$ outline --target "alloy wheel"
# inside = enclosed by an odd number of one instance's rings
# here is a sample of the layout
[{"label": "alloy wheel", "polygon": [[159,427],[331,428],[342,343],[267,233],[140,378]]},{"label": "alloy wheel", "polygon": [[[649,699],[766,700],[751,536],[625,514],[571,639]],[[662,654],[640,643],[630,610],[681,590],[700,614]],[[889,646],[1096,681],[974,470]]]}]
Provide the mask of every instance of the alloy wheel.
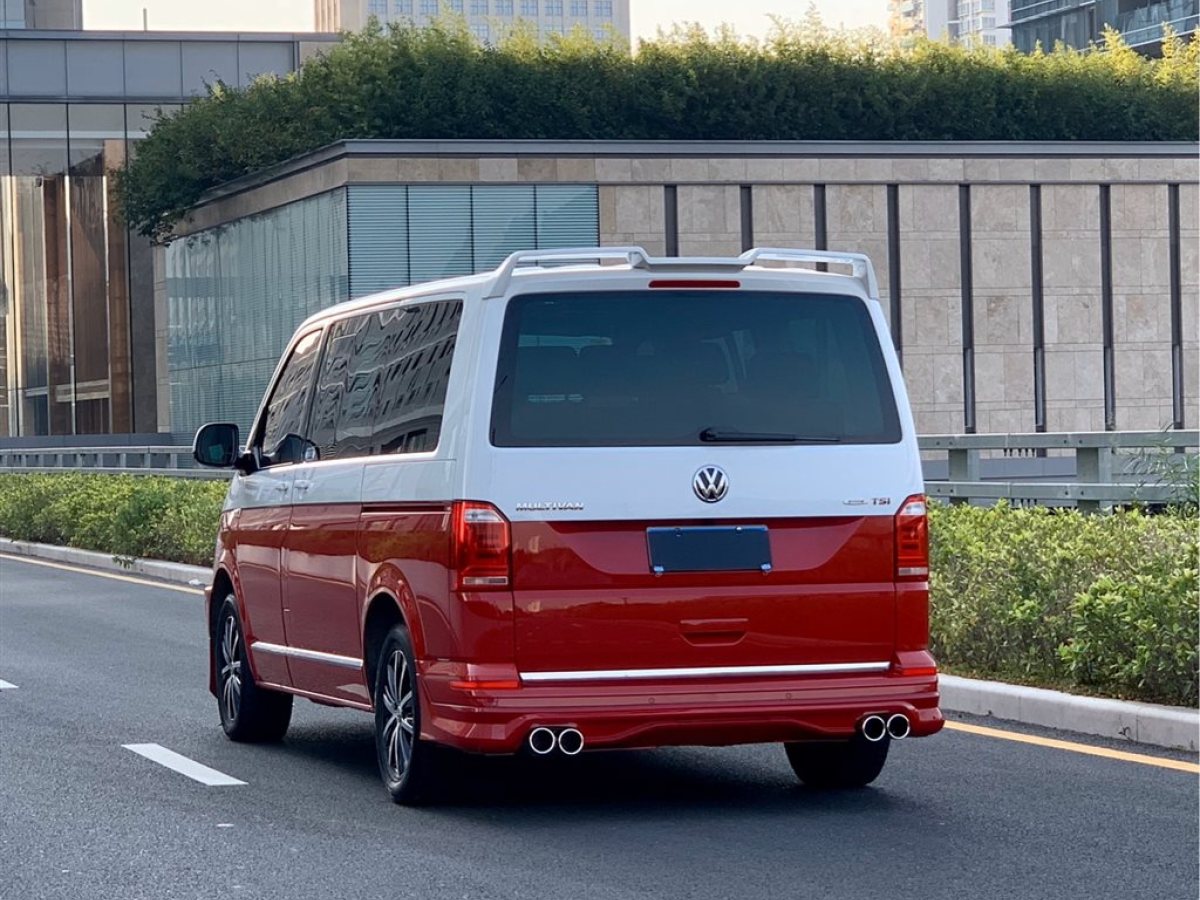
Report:
[{"label": "alloy wheel", "polygon": [[227,722],[236,722],[241,703],[242,683],[242,664],[240,635],[236,619],[231,615],[226,617],[219,647],[219,673],[222,710]]},{"label": "alloy wheel", "polygon": [[382,699],[388,716],[383,732],[383,743],[386,748],[388,775],[393,782],[401,781],[411,761],[414,741],[414,699],[411,674],[405,654],[397,648],[388,659]]}]

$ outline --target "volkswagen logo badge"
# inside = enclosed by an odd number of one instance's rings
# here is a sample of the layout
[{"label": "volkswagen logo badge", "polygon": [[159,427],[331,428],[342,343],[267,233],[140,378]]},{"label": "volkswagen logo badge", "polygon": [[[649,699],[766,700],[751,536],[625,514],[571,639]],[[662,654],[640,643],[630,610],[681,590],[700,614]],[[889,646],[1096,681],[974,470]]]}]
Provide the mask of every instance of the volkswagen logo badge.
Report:
[{"label": "volkswagen logo badge", "polygon": [[729,482],[728,475],[719,467],[710,464],[698,470],[693,477],[693,490],[698,498],[707,503],[714,503],[723,499],[728,492]]}]

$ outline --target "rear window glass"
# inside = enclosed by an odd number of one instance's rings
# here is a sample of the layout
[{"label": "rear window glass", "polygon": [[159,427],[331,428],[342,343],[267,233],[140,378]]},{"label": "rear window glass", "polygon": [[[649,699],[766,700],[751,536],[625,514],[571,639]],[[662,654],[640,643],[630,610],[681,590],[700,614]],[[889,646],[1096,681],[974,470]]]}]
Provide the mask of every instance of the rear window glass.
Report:
[{"label": "rear window glass", "polygon": [[861,300],[848,296],[802,293],[683,291],[521,295],[512,299],[507,308],[495,388],[491,437],[496,446],[676,446],[726,442],[792,442],[891,443],[901,438],[893,394],[870,316]]}]

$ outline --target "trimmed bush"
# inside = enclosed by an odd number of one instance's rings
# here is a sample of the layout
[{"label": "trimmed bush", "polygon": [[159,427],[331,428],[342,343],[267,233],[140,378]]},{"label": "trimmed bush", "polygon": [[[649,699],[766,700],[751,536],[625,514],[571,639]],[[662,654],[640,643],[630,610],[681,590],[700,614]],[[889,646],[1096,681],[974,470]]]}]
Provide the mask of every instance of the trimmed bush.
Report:
[{"label": "trimmed bush", "polygon": [[212,564],[216,535],[227,483],[177,478],[70,473],[66,474],[0,474],[0,535],[15,539],[64,545],[126,557],[144,557],[201,565]]},{"label": "trimmed bush", "polygon": [[992,508],[931,506],[931,624],[933,652],[940,662],[968,673],[1049,686],[1076,687],[1152,701],[1189,705],[1197,703],[1198,567],[1197,519],[1183,515],[1146,515],[1134,510],[1100,516],[1047,508],[1013,509],[1002,504]]},{"label": "trimmed bush", "polygon": [[173,223],[209,189],[342,139],[495,139],[788,140],[1195,141],[1200,130],[1196,100],[1200,46],[1169,37],[1161,59],[1145,60],[1110,32],[1103,53],[1063,49],[1026,55],[1011,49],[966,48],[925,41],[908,48],[882,38],[840,36],[813,21],[780,27],[764,44],[691,29],[642,44],[635,56],[617,42],[596,41],[578,32],[542,46],[521,28],[496,47],[479,45],[459,19],[424,29],[373,26],[308,61],[299,72],[283,78],[264,77],[241,91],[218,83],[203,97],[157,122],[126,170],[117,174],[125,217],[144,234],[168,240]]}]

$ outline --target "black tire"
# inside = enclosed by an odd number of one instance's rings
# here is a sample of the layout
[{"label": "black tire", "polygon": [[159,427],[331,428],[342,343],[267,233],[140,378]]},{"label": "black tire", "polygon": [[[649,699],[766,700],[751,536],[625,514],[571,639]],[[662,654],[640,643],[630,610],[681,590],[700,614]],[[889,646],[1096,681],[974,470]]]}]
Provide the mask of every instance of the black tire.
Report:
[{"label": "black tire", "polygon": [[373,693],[375,713],[375,740],[379,769],[386,789],[394,802],[404,805],[417,805],[430,802],[437,794],[441,763],[437,748],[429,741],[421,739],[421,708],[418,675],[410,637],[406,628],[398,623],[386,635],[380,649]]},{"label": "black tire", "polygon": [[231,740],[239,742],[274,742],[282,739],[289,727],[293,704],[293,695],[262,688],[255,682],[247,658],[243,629],[234,595],[229,593],[224,602],[217,619],[212,641],[216,676],[217,699],[222,729]]},{"label": "black tire", "polygon": [[865,787],[879,776],[886,762],[890,741],[887,737],[875,743],[868,741],[859,734],[848,741],[818,741],[786,743],[785,748],[788,759],[795,774],[808,787],[819,789],[851,789]]}]

